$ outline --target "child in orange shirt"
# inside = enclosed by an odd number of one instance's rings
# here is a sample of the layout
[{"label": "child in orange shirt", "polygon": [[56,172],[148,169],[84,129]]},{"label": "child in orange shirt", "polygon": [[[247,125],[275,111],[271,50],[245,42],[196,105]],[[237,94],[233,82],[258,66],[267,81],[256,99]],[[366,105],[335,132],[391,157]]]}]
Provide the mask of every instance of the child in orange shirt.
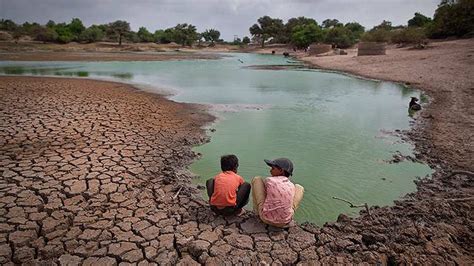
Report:
[{"label": "child in orange shirt", "polygon": [[222,172],[206,182],[207,192],[210,199],[209,202],[212,210],[217,214],[225,215],[226,216],[241,213],[242,209],[248,202],[251,188],[250,184],[244,181],[242,177],[237,174],[238,164],[238,158],[234,155],[225,155],[221,157],[221,168]]}]

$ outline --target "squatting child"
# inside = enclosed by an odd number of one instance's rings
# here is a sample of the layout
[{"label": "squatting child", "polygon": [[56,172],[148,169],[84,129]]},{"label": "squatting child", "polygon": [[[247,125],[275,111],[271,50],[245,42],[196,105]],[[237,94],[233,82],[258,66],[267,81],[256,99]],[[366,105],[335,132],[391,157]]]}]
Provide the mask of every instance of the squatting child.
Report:
[{"label": "squatting child", "polygon": [[211,210],[218,214],[228,216],[228,215],[239,214],[242,212],[242,208],[248,203],[251,187],[249,183],[245,182],[241,176],[237,174],[238,165],[238,158],[234,155],[225,155],[221,157],[221,168],[222,172],[216,175],[214,178],[207,180],[206,184]]},{"label": "squatting child", "polygon": [[254,177],[252,181],[252,194],[254,210],[263,222],[278,227],[288,227],[292,221],[294,213],[303,197],[304,192],[304,188],[300,185],[292,183],[289,178],[293,173],[293,164],[288,158],[279,158],[274,160],[264,160],[267,165],[271,167],[270,172],[271,176],[264,179],[260,177]]}]

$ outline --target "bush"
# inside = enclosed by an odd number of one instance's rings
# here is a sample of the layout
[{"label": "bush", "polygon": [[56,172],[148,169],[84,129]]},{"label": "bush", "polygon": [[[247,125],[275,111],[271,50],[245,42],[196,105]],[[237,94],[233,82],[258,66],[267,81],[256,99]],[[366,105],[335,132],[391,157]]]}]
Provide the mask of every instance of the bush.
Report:
[{"label": "bush", "polygon": [[34,39],[38,41],[49,42],[54,42],[57,40],[58,36],[57,32],[53,29],[44,27],[39,27],[41,28],[37,28],[34,33]]},{"label": "bush", "polygon": [[394,31],[391,37],[391,41],[394,43],[403,44],[421,44],[426,39],[426,35],[423,28],[413,27],[409,27],[401,30]]},{"label": "bush", "polygon": [[80,34],[79,39],[81,41],[87,42],[90,43],[102,40],[104,37],[104,33],[99,27],[95,26],[91,26]]},{"label": "bush", "polygon": [[365,34],[362,35],[361,40],[365,42],[386,42],[390,41],[391,37],[391,33],[389,30],[382,28],[378,28],[380,29],[375,29],[365,33]]}]

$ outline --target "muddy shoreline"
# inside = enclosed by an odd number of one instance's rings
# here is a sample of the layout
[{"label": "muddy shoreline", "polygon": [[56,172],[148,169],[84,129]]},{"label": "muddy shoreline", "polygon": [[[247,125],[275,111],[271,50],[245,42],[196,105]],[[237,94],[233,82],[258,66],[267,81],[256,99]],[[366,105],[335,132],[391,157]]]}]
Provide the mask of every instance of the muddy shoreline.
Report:
[{"label": "muddy shoreline", "polygon": [[[0,263],[35,263],[58,262],[115,264],[120,262],[173,264],[178,263],[221,264],[223,260],[233,263],[255,264],[259,262],[282,264],[329,263],[455,263],[468,265],[473,263],[472,198],[472,176],[463,171],[450,175],[451,169],[472,170],[463,163],[451,164],[456,158],[440,158],[428,132],[432,128],[430,116],[439,117],[427,107],[416,121],[416,128],[405,133],[415,144],[420,158],[437,167],[432,179],[417,181],[418,190],[390,207],[372,207],[369,214],[363,211],[360,217],[353,219],[341,214],[338,221],[319,227],[310,223],[284,230],[263,226],[250,211],[241,217],[217,218],[210,212],[195,186],[190,184],[190,175],[182,170],[196,155],[191,152],[191,146],[206,141],[201,127],[214,118],[188,105],[174,103],[157,96],[134,90],[128,85],[101,81],[16,77],[0,77],[0,111],[2,143],[0,153],[0,213]],[[154,115],[144,115],[154,109]]]}]

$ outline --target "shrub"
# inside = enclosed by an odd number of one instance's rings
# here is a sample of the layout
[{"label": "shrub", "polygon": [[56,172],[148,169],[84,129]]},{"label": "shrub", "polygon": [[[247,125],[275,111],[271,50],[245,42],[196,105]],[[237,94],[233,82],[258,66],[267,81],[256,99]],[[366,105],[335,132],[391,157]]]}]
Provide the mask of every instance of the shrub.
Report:
[{"label": "shrub", "polygon": [[102,40],[104,37],[104,32],[97,26],[91,26],[80,34],[79,40],[82,41],[90,43]]},{"label": "shrub", "polygon": [[362,35],[361,40],[367,42],[386,42],[390,41],[391,37],[391,33],[389,30],[382,28],[378,28],[380,29],[375,29],[365,33],[365,34]]},{"label": "shrub", "polygon": [[421,44],[426,39],[426,35],[423,28],[413,27],[409,27],[401,30],[394,31],[391,37],[391,41],[394,43],[403,44]]}]

